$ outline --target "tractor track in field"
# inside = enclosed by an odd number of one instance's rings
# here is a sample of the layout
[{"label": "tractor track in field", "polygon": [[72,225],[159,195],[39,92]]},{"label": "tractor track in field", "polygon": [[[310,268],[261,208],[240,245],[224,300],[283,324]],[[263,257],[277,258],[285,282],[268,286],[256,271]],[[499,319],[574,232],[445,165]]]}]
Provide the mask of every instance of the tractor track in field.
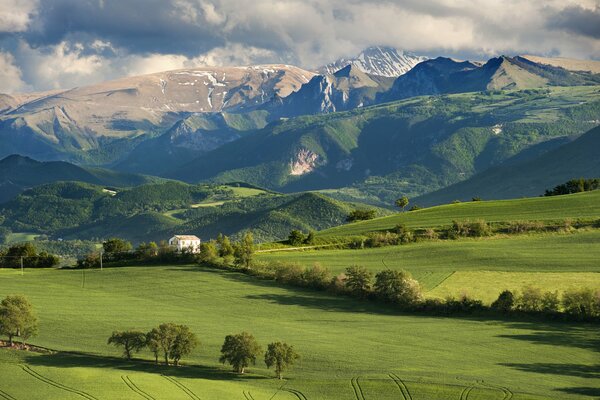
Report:
[{"label": "tractor track in field", "polygon": [[252,395],[249,391],[243,391],[243,394],[246,400],[255,400]]},{"label": "tractor track in field", "polygon": [[147,400],[156,400],[154,397],[141,389],[132,381],[128,375],[122,375],[121,378],[128,387],[131,390],[135,393],[144,398]]},{"label": "tractor track in field", "polygon": [[512,400],[514,393],[509,389],[505,387],[488,384],[481,381],[481,385],[489,388],[496,389],[502,391],[503,395],[503,396],[502,400]]},{"label": "tractor track in field", "polygon": [[433,290],[441,285],[447,280],[453,276],[456,272],[457,271],[453,271],[445,277],[439,282],[428,290],[426,291],[428,292]]},{"label": "tractor track in field", "polygon": [[361,386],[359,382],[359,377],[355,377],[351,379],[351,385],[354,391],[357,400],[366,400]]},{"label": "tractor track in field", "polygon": [[201,400],[201,398],[195,394],[195,393],[182,383],[180,382],[175,378],[170,376],[164,375],[161,376],[164,378],[175,385],[181,390],[189,397],[193,400]]},{"label": "tractor track in field", "polygon": [[284,388],[281,390],[286,391],[292,394],[299,400],[308,400],[306,396],[300,391],[294,389]]},{"label": "tractor track in field", "polygon": [[387,375],[392,379],[399,389],[404,399],[405,400],[413,400],[412,396],[405,383],[397,374],[391,373]]},{"label": "tractor track in field", "polygon": [[473,385],[464,388],[460,395],[460,400],[468,400],[469,396],[469,395],[471,392],[475,387],[475,385]]},{"label": "tractor track in field", "polygon": [[44,376],[35,371],[30,367],[26,365],[20,365],[21,369],[32,377],[58,389],[72,393],[84,398],[88,400],[99,400],[95,397],[85,392],[62,384]]},{"label": "tractor track in field", "polygon": [[15,400],[17,399],[6,392],[2,390],[0,390],[0,399],[9,400]]}]

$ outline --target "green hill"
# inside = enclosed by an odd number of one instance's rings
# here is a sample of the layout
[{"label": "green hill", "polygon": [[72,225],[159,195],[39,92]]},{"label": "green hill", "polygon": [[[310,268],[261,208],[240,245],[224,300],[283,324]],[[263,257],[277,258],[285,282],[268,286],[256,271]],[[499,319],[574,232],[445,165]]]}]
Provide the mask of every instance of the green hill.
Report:
[{"label": "green hill", "polygon": [[115,187],[125,187],[136,186],[161,180],[163,179],[135,174],[117,172],[106,169],[81,167],[67,162],[57,161],[40,162],[20,155],[12,155],[0,160],[0,203],[6,202],[28,188],[44,184],[60,181],[79,181],[99,185]]},{"label": "green hill", "polygon": [[[0,208],[0,226],[14,232],[45,234],[53,238],[76,239],[100,239],[115,236],[126,238],[135,242],[164,240],[177,233],[195,234],[204,239],[214,238],[220,233],[236,236],[248,229],[252,230],[259,241],[284,240],[292,229],[300,229],[304,231],[324,229],[344,223],[351,210],[367,206],[338,201],[321,194],[303,193],[285,195],[249,187],[214,185],[191,185],[173,181],[107,192],[103,187],[79,182],[62,182],[44,185],[27,190]],[[384,215],[390,211],[379,209],[379,214]]]},{"label": "green hill", "polygon": [[515,91],[482,92],[417,98],[336,114],[300,117],[271,124],[250,136],[225,145],[198,158],[172,173],[170,177],[192,182],[211,180],[219,182],[244,181],[277,190],[295,191],[338,188],[351,186],[366,194],[377,197],[389,204],[401,194],[413,196],[436,190],[468,178],[515,156],[532,157],[528,150],[547,144],[549,148],[559,145],[555,139],[584,133],[596,125],[595,120],[600,112],[600,91],[594,86]]},{"label": "green hill", "polygon": [[365,235],[370,232],[389,230],[401,223],[411,228],[422,228],[448,226],[455,220],[461,221],[482,219],[488,222],[501,222],[526,220],[545,221],[555,221],[567,219],[600,219],[600,191],[588,192],[559,196],[490,201],[467,202],[437,206],[420,210],[400,213],[393,215],[331,228],[317,233],[317,236],[325,238]]},{"label": "green hill", "polygon": [[414,204],[426,205],[448,203],[454,200],[466,200],[478,195],[485,199],[502,199],[526,196],[534,196],[543,194],[545,190],[576,177],[600,177],[600,157],[598,153],[600,146],[600,127],[596,127],[575,140],[525,162],[515,162],[489,169],[466,180],[435,192],[424,195],[415,199]]}]

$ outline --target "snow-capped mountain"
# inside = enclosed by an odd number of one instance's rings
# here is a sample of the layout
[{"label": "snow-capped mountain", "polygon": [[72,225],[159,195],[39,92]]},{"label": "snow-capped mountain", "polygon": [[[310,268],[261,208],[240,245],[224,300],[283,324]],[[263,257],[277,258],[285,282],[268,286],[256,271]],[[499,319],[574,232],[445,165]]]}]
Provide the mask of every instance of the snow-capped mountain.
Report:
[{"label": "snow-capped mountain", "polygon": [[342,58],[332,63],[326,65],[318,69],[319,73],[324,74],[332,74],[350,64],[354,65],[364,72],[375,75],[390,77],[395,77],[403,75],[419,63],[426,60],[426,57],[419,56],[389,47],[378,47],[370,47],[362,51],[357,57],[348,59]]}]

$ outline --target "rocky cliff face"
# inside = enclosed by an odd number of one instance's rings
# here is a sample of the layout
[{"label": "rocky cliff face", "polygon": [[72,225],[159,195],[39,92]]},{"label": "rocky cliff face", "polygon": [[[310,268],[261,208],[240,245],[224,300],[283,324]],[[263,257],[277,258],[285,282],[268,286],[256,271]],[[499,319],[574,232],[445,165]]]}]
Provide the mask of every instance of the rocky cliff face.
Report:
[{"label": "rocky cliff face", "polygon": [[364,50],[357,56],[353,58],[342,58],[332,63],[326,65],[318,69],[318,72],[322,74],[332,74],[349,65],[353,65],[363,72],[374,75],[389,77],[397,77],[404,74],[409,71],[417,64],[428,59],[425,57],[416,55],[389,47],[371,47]]}]

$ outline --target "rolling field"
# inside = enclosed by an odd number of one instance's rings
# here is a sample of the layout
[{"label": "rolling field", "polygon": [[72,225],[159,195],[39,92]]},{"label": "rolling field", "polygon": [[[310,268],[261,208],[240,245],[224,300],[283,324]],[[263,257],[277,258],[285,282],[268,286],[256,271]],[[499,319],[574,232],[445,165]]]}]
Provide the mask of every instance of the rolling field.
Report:
[{"label": "rolling field", "polygon": [[[61,350],[84,353],[38,354],[0,350],[0,397],[11,399],[162,399],[350,399],[472,399],[576,399],[599,394],[600,370],[597,343],[597,327],[588,325],[515,322],[399,315],[383,306],[317,292],[285,288],[236,273],[209,270],[194,266],[174,267],[129,267],[87,272],[84,289],[82,271],[28,270],[23,277],[16,271],[0,270],[0,297],[12,293],[24,293],[32,301],[40,317],[40,335],[33,341],[38,345]],[[105,343],[107,338],[114,329],[136,328],[145,330],[166,321],[188,324],[203,343],[181,368],[158,367],[143,361],[128,362],[118,358],[119,352]],[[265,369],[262,360],[244,377],[234,375],[217,361],[224,335],[243,331],[251,331],[264,346],[275,339],[292,343],[302,355],[302,360],[283,382],[272,378],[273,372]],[[150,360],[150,354],[142,352],[141,357]]]},{"label": "rolling field", "polygon": [[405,224],[410,228],[424,228],[444,226],[449,226],[455,219],[461,221],[483,219],[488,223],[527,220],[545,221],[550,222],[568,219],[593,219],[600,218],[600,190],[560,196],[529,198],[509,200],[470,202],[438,206],[410,212],[400,213],[390,216],[339,226],[318,232],[316,236],[325,240],[332,237],[338,237],[362,235],[372,232],[392,229],[398,224]]},{"label": "rolling field", "polygon": [[317,262],[337,274],[352,265],[362,265],[375,272],[388,268],[408,270],[422,284],[428,295],[435,297],[457,296],[466,291],[470,296],[487,301],[494,300],[503,289],[518,290],[529,284],[548,290],[565,290],[578,284],[600,289],[600,229],[570,233],[552,233],[472,239],[426,241],[407,245],[357,250],[314,250],[275,252],[260,254],[258,260],[265,261],[293,262],[305,266],[310,266]]}]

